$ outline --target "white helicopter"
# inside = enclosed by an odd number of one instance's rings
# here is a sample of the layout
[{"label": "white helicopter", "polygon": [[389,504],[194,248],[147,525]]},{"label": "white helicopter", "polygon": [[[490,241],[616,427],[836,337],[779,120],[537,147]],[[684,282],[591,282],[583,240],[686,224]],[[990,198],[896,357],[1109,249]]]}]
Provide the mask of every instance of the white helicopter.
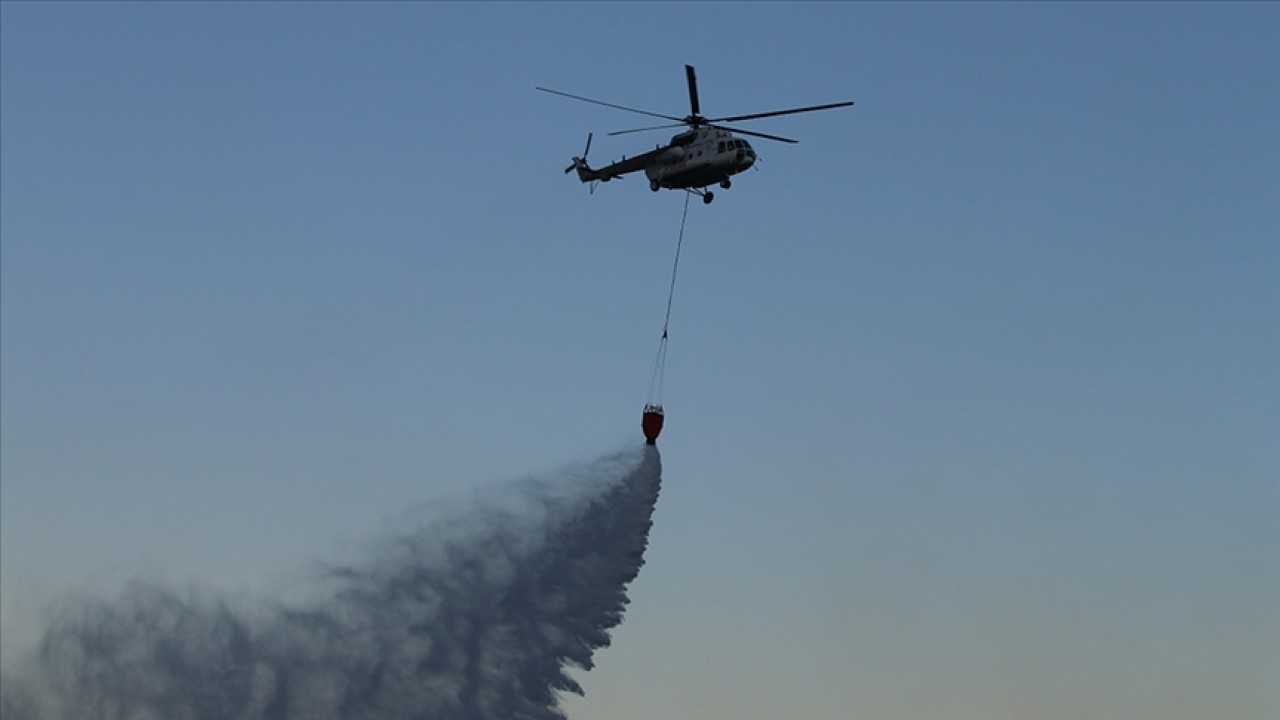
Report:
[{"label": "white helicopter", "polygon": [[651,191],[655,192],[662,188],[682,189],[702,197],[704,203],[711,204],[715,195],[707,187],[716,184],[725,189],[731,187],[731,177],[751,167],[756,161],[756,152],[746,140],[735,137],[734,133],[794,144],[796,140],[758,132],[722,127],[716,123],[730,123],[776,116],[852,106],[854,102],[843,102],[768,112],[708,119],[700,114],[695,69],[685,64],[691,113],[682,118],[617,105],[542,87],[537,90],[599,105],[673,121],[671,124],[612,132],[611,136],[687,125],[689,129],[672,137],[668,145],[595,169],[589,166],[586,159],[592,142],[590,133],[583,156],[573,158],[565,173],[576,170],[581,182],[604,182],[642,169],[648,178]]}]

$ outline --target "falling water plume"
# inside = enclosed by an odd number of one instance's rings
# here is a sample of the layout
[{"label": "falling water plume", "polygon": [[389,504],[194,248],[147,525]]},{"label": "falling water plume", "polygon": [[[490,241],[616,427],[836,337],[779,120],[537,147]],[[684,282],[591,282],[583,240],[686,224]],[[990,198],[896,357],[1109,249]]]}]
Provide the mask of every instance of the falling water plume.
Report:
[{"label": "falling water plume", "polygon": [[553,478],[526,481],[509,488],[505,501],[482,503],[449,523],[432,523],[384,542],[367,559],[327,570],[322,601],[294,606],[239,610],[219,598],[192,591],[180,593],[149,583],[134,582],[117,600],[80,602],[64,611],[51,623],[31,660],[6,677],[0,695],[0,715],[5,720],[548,720],[561,719],[560,694],[584,692],[567,670],[592,668],[594,651],[607,646],[629,600],[624,590],[640,570],[660,484],[661,462],[656,446],[643,446]]}]

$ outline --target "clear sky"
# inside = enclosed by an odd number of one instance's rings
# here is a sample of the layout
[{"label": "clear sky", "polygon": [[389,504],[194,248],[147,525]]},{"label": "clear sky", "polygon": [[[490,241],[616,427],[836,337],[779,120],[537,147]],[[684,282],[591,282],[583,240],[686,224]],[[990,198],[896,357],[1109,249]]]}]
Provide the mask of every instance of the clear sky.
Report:
[{"label": "clear sky", "polygon": [[566,707],[572,718],[1275,718],[1280,706],[1280,4],[995,4],[0,3],[0,481],[0,618],[5,660],[35,640],[47,607],[73,594],[110,594],[132,576],[234,596],[281,597],[324,558],[351,550],[406,507],[599,456],[639,441],[639,415],[661,326],[683,196],[630,178],[588,189],[560,172],[593,131],[593,163],[649,150],[668,134],[604,136],[651,120],[534,91],[536,84],[666,114],[687,113],[683,64],[697,66],[704,115],[731,115],[852,99],[854,108],[757,121],[746,128],[798,138],[797,146],[754,140],[762,161],[708,206],[690,204],[666,373],[665,477],[647,559],[625,621]]}]

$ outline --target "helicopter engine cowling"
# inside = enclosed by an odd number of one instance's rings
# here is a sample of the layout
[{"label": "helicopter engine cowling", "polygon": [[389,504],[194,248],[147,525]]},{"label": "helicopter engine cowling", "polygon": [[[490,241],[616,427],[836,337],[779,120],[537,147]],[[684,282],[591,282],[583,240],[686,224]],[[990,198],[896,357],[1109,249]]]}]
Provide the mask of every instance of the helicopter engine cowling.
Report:
[{"label": "helicopter engine cowling", "polygon": [[685,147],[676,146],[668,148],[657,157],[658,161],[665,163],[674,163],[683,160],[685,156]]}]

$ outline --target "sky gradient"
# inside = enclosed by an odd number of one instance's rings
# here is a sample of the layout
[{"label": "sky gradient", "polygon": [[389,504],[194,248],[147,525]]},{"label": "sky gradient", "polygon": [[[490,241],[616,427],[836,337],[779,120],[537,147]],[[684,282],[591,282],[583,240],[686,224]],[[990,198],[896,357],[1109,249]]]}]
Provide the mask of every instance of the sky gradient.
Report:
[{"label": "sky gradient", "polygon": [[988,4],[2,3],[0,13],[0,618],[5,665],[35,641],[49,608],[76,594],[110,595],[132,576],[238,597],[289,598],[324,559],[349,553],[400,512],[640,443],[639,416],[661,327],[683,197],[631,177],[588,190],[561,171],[592,131],[597,164],[653,148],[667,133],[606,137],[648,119],[533,91],[538,85],[665,114],[687,113],[683,64],[697,66],[702,113],[713,117],[853,99],[854,108],[758,121],[744,127],[800,139],[796,146],[752,140],[762,159],[709,206],[691,203],[674,303],[665,387],[664,480],[647,557],[624,622],[566,706],[571,718],[1271,718],[1280,713],[1280,30],[1280,6],[1270,3]]}]

